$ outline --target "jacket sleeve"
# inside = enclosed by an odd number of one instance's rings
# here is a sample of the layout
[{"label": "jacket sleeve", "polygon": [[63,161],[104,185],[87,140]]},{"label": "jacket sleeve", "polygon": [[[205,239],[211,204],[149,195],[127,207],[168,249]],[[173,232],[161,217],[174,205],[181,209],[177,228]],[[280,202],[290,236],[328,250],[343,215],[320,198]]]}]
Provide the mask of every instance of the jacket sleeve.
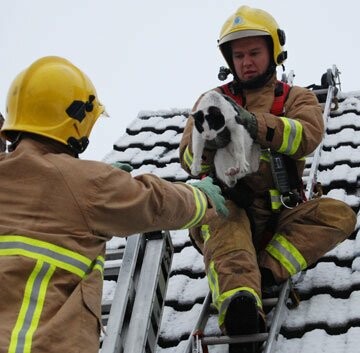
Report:
[{"label": "jacket sleeve", "polygon": [[287,155],[295,159],[299,159],[313,152],[320,143],[323,137],[324,131],[324,125],[321,107],[314,93],[304,88],[295,86],[290,91],[288,98],[285,104],[285,111],[284,116],[275,116],[269,113],[254,113],[257,119],[258,126],[257,141],[261,146]]},{"label": "jacket sleeve", "polygon": [[172,183],[151,174],[146,174],[133,177],[128,173],[108,166],[96,179],[96,190],[87,201],[86,212],[91,229],[95,230],[96,234],[112,236],[125,236],[140,232],[154,231],[162,229],[164,230],[190,228],[207,221],[208,217],[212,217],[214,210],[208,208],[208,202],[204,193],[188,184],[182,183]]}]

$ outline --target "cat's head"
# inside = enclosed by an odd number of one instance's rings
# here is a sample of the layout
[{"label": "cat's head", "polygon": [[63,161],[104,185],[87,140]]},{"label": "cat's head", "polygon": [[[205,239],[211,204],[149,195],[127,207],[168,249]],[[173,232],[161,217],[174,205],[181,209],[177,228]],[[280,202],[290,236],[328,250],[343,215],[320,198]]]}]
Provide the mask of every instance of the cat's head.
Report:
[{"label": "cat's head", "polygon": [[225,118],[221,111],[218,107],[214,106],[209,106],[202,110],[198,110],[192,114],[194,119],[194,123],[195,127],[202,137],[207,140],[211,140],[215,138],[225,127]]}]

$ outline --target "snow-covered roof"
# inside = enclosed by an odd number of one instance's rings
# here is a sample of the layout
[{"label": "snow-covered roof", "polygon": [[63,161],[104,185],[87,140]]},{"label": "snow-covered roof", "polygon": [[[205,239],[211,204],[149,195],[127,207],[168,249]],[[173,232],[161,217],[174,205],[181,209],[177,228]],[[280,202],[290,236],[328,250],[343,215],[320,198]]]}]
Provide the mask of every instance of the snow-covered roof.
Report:
[{"label": "snow-covered roof", "polygon": [[[360,235],[358,238],[359,220],[356,229],[352,236],[327,254],[301,276],[296,285],[301,298],[300,305],[294,309],[287,309],[275,353],[321,353],[354,353],[359,351],[360,339]],[[149,111],[141,112],[119,140],[115,142],[113,150],[103,160],[108,163],[118,161],[130,163],[134,167],[133,176],[143,173],[152,173],[171,181],[188,181],[190,176],[180,167],[178,146],[189,113],[188,109],[179,110]],[[158,344],[157,353],[181,353],[199,314],[202,302],[208,291],[202,256],[192,246],[186,230],[170,232],[175,249]],[[323,185],[324,197],[329,196],[346,202],[358,213],[360,201],[358,188],[360,173],[360,91],[346,93],[338,92],[338,109],[331,112],[329,119],[319,166],[318,179]],[[103,303],[111,301],[115,284],[109,275],[105,278]],[[108,245],[108,254],[124,247],[125,239],[114,239]],[[111,268],[120,266],[118,262],[113,263],[109,254],[106,263],[107,273],[111,275]],[[219,347],[210,352],[228,352]]]}]

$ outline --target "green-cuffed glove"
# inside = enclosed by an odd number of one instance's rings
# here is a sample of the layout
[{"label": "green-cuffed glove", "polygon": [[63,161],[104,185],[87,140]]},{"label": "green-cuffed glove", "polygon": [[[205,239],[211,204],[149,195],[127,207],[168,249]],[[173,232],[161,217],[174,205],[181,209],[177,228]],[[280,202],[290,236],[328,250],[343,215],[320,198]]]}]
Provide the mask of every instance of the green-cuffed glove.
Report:
[{"label": "green-cuffed glove", "polygon": [[229,213],[229,212],[225,205],[225,198],[222,196],[220,187],[216,185],[213,183],[213,179],[211,177],[207,177],[199,181],[191,183],[192,186],[196,187],[206,194],[206,195],[210,200],[210,201],[215,208],[217,212],[225,217],[227,217]]},{"label": "green-cuffed glove", "polygon": [[117,160],[117,162],[110,164],[114,167],[122,170],[127,172],[131,172],[133,169],[133,168],[130,164],[126,163],[118,162]]},{"label": "green-cuffed glove", "polygon": [[253,140],[256,140],[258,127],[256,117],[251,113],[242,107],[241,106],[237,106],[238,115],[236,116],[236,120],[239,124],[243,125],[250,135]]}]

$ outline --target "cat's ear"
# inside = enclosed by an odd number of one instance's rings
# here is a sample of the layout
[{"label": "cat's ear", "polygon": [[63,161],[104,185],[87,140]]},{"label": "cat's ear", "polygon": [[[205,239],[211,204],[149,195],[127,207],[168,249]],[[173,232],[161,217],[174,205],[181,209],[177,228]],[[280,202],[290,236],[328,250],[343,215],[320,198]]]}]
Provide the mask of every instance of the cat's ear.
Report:
[{"label": "cat's ear", "polygon": [[200,121],[202,120],[203,122],[204,118],[204,114],[202,110],[197,110],[199,111],[194,112],[191,114],[195,120],[200,120]]},{"label": "cat's ear", "polygon": [[210,106],[208,109],[209,117],[209,125],[215,130],[219,130],[224,127],[225,123],[225,118],[222,112],[218,107],[214,106]]},{"label": "cat's ear", "polygon": [[210,115],[216,117],[223,116],[223,115],[219,107],[215,106],[210,106],[208,109],[209,116]]},{"label": "cat's ear", "polygon": [[197,112],[192,113],[192,118],[193,116],[195,126],[197,130],[201,133],[203,131],[204,115],[203,111],[201,110],[195,111]]}]

